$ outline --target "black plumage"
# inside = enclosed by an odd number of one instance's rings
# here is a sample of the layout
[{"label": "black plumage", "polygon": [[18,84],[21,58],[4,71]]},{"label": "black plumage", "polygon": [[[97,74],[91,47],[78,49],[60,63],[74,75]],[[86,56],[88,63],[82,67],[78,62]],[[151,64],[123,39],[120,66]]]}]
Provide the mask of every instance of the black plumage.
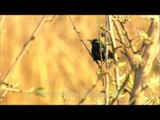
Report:
[{"label": "black plumage", "polygon": [[[94,61],[101,60],[100,51],[100,43],[99,39],[92,39],[94,40],[90,40],[92,47],[91,51],[92,55]],[[102,59],[103,61],[107,58],[105,57],[106,51],[106,46],[102,44],[101,43],[102,47],[101,45],[102,55]],[[114,58],[113,54],[109,49],[108,51],[108,59],[113,59]]]}]

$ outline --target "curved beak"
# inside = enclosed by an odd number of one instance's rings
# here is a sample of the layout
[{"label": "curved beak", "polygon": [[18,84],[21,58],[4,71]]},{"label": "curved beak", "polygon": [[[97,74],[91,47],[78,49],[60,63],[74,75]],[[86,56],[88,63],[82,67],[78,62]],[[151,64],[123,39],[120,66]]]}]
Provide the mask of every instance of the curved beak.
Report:
[{"label": "curved beak", "polygon": [[87,41],[92,42],[92,40],[88,39],[87,40]]}]

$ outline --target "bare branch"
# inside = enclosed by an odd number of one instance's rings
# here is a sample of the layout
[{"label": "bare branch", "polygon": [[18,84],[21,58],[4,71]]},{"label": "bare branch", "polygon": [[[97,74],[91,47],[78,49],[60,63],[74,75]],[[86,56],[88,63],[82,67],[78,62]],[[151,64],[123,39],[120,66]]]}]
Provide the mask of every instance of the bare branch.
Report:
[{"label": "bare branch", "polygon": [[154,44],[148,45],[144,48],[144,52],[142,56],[142,58],[144,62],[144,64],[139,66],[140,67],[136,68],[135,73],[135,80],[131,96],[130,100],[132,100],[134,98],[136,99],[131,103],[134,104],[143,104],[143,99],[142,99],[144,96],[144,92],[139,92],[145,87],[143,86],[147,86],[147,79],[152,67],[153,63],[154,60],[158,53],[157,48],[158,48],[159,36],[159,19],[156,15],[148,31],[148,35],[150,39],[151,38],[153,42],[153,43]]},{"label": "bare branch", "polygon": [[119,17],[117,20],[119,23],[124,32],[124,37],[125,35],[130,45],[131,49],[134,54],[138,52],[136,50],[135,52],[135,47],[132,43],[133,39],[132,40],[129,36],[129,34],[126,29],[125,26],[126,20],[125,22],[121,20],[120,19]]},{"label": "bare branch", "polygon": [[[31,44],[34,40],[37,34],[45,21],[45,15],[43,16],[42,17],[40,21],[34,30],[32,34],[29,39],[30,40],[27,40],[25,44],[24,43],[23,47],[20,52],[17,56],[15,60],[8,70],[8,71],[4,77],[3,77],[2,81],[5,82],[9,82],[9,79],[8,79],[11,74],[13,71],[18,62],[22,59],[24,55],[27,51]],[[4,98],[7,93],[9,90],[7,89],[2,93],[1,98]]]},{"label": "bare branch", "polygon": [[115,98],[112,100],[110,104],[113,105],[118,98],[121,92],[122,91],[129,80],[129,76],[131,73],[130,71],[127,76],[125,81],[123,83],[121,87],[118,91]]},{"label": "bare branch", "polygon": [[113,23],[115,27],[117,34],[123,46],[125,54],[131,66],[131,68],[133,68],[133,64],[132,57],[128,50],[128,47],[126,46],[121,33],[120,34],[120,29],[116,23],[114,19]]},{"label": "bare branch", "polygon": [[[90,51],[82,38],[80,34],[80,31],[79,33],[74,23],[71,18],[71,16],[69,16],[69,20],[70,20],[73,27],[73,28],[77,34],[79,38],[79,39],[82,43],[91,57],[93,58],[93,57]],[[95,61],[97,64],[100,69],[101,67],[98,62],[99,61]]]},{"label": "bare branch", "polygon": [[5,97],[8,92],[21,93],[33,93],[34,91],[34,89],[26,90],[22,90],[15,88],[14,88],[12,84],[2,82],[0,85],[0,88],[5,91],[0,95],[0,101],[2,101]]},{"label": "bare branch", "polygon": [[101,29],[108,33],[111,39],[111,43],[113,43],[111,45],[114,56],[114,63],[116,66],[114,70],[115,74],[116,86],[117,92],[120,87],[120,84],[118,79],[119,77],[119,73],[118,62],[118,58],[115,48],[117,47],[116,44],[115,40],[116,42],[116,40],[114,36],[113,23],[114,25],[114,23],[111,16],[109,16],[109,25],[110,23],[109,27],[110,26],[109,30],[107,29],[103,26],[100,27]]},{"label": "bare branch", "polygon": [[[109,105],[109,81],[108,74],[106,74],[105,79],[105,104],[108,105]],[[105,40],[106,42],[106,49],[107,47],[105,57],[106,59],[105,60],[106,70],[108,70],[108,62],[107,64],[108,58],[108,53],[107,40]],[[107,15],[105,16],[106,20],[106,29],[107,27],[109,31],[110,29],[110,24],[109,19],[111,18],[108,18],[112,16]],[[109,37],[110,37],[110,36],[109,35]]]},{"label": "bare branch", "polygon": [[80,100],[78,104],[80,105],[81,104],[86,100],[86,98],[91,91],[95,88],[97,84],[99,79],[96,80],[96,81],[90,88],[86,93],[82,99]]},{"label": "bare branch", "polygon": [[39,31],[45,21],[45,16],[43,16],[38,24],[34,30],[30,38],[29,37],[29,41],[28,39],[25,44],[24,44],[22,49],[18,55],[13,63],[10,67],[7,73],[2,80],[3,81],[7,82],[8,77],[10,76],[17,63],[20,61],[30,46],[32,42],[35,38],[36,35]]},{"label": "bare branch", "polygon": [[[118,56],[115,50],[115,49],[117,46],[116,47],[116,42],[114,36],[114,32],[113,28],[114,22],[111,16],[109,18],[110,27],[111,35],[111,41],[112,45],[111,43],[113,53],[114,55],[114,61],[115,67],[114,71],[115,73],[116,87],[117,91],[118,91],[120,87],[119,76],[118,60]],[[117,101],[119,105],[119,101],[117,99]]]},{"label": "bare branch", "polygon": [[62,92],[62,97],[64,105],[66,105],[66,100],[64,94],[64,92]]},{"label": "bare branch", "polygon": [[[136,100],[138,96],[134,96],[134,98],[130,99],[129,104],[130,105],[132,105],[135,100]],[[136,95],[142,94],[140,93],[142,92],[148,88],[150,86],[147,85],[140,90],[142,91],[138,91],[140,92]]]}]

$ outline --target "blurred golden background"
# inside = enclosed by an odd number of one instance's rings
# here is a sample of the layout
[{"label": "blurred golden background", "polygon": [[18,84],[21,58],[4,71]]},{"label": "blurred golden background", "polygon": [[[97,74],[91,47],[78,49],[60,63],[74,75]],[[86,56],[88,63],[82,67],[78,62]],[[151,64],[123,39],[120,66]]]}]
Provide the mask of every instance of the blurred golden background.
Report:
[{"label": "blurred golden background", "polygon": [[[57,15],[51,23],[45,23],[42,27],[38,33],[34,42],[32,43],[27,52],[21,60],[16,66],[13,72],[9,78],[10,81],[15,82],[19,82],[20,84],[18,88],[25,90],[35,87],[41,86],[45,88],[46,93],[49,96],[45,97],[39,97],[33,94],[17,93],[8,93],[4,99],[0,103],[1,104],[63,104],[62,91],[66,95],[65,99],[67,104],[77,104],[82,97],[83,96],[79,95],[85,93],[92,85],[96,81],[97,77],[97,73],[98,69],[96,64],[93,61],[80,41],[67,15]],[[1,35],[0,46],[0,75],[2,79],[15,59],[22,48],[24,44],[29,38],[37,25],[42,16],[36,15],[6,15],[3,23]],[[78,30],[80,32],[88,47],[91,48],[91,44],[85,40],[87,39],[92,39],[98,37],[98,26],[105,23],[105,16],[95,15],[72,15],[72,19]],[[134,37],[135,41],[139,41],[138,31],[147,31],[149,25],[145,19],[141,16],[131,16],[131,22],[127,23],[127,27],[129,31],[131,36]],[[93,104],[98,97],[93,95],[92,98],[87,98],[84,104]],[[100,92],[102,85],[100,81],[93,91],[95,94]],[[153,82],[156,86],[158,83],[158,77],[154,74],[153,74],[157,82]]]}]

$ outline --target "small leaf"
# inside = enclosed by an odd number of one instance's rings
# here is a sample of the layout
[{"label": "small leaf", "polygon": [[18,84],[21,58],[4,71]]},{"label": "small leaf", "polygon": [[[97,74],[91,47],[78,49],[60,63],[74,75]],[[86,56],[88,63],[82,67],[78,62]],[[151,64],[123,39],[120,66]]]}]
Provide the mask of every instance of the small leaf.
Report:
[{"label": "small leaf", "polygon": [[45,97],[45,94],[40,91],[34,91],[34,94],[38,96]]},{"label": "small leaf", "polygon": [[119,77],[119,81],[122,83],[125,81],[129,73],[129,71],[127,71],[127,72],[123,74],[123,75]]},{"label": "small leaf", "polygon": [[45,97],[45,93],[44,95],[43,90],[46,88],[40,87],[39,87],[35,89],[33,93],[38,96]]},{"label": "small leaf", "polygon": [[149,45],[153,44],[153,42],[151,38],[147,38],[149,39],[145,39],[144,44]]},{"label": "small leaf", "polygon": [[102,44],[106,46],[106,41],[105,43],[106,40],[104,36],[102,36],[104,37],[100,36],[100,40],[101,44]]},{"label": "small leaf", "polygon": [[144,64],[144,62],[141,56],[142,55],[136,54],[134,55],[133,64],[135,68],[138,68],[139,66],[139,64]]},{"label": "small leaf", "polygon": [[38,88],[35,89],[37,90],[41,90],[46,89],[42,87],[38,87]]},{"label": "small leaf", "polygon": [[140,32],[141,39],[145,40],[144,41],[144,44],[149,45],[153,44],[153,43],[152,39],[148,36],[148,34],[143,31]]},{"label": "small leaf", "polygon": [[147,33],[143,31],[139,31],[141,32],[139,33],[141,37],[141,39],[148,39],[149,37]]},{"label": "small leaf", "polygon": [[20,84],[21,83],[17,82],[13,84],[13,88],[15,88],[19,86]]},{"label": "small leaf", "polygon": [[133,88],[134,76],[134,72],[133,72],[129,74],[129,80],[126,86],[126,88],[130,88],[128,89],[127,90],[131,92],[132,88]]},{"label": "small leaf", "polygon": [[122,67],[126,65],[126,62],[120,62],[119,64],[118,62],[118,67]]}]

